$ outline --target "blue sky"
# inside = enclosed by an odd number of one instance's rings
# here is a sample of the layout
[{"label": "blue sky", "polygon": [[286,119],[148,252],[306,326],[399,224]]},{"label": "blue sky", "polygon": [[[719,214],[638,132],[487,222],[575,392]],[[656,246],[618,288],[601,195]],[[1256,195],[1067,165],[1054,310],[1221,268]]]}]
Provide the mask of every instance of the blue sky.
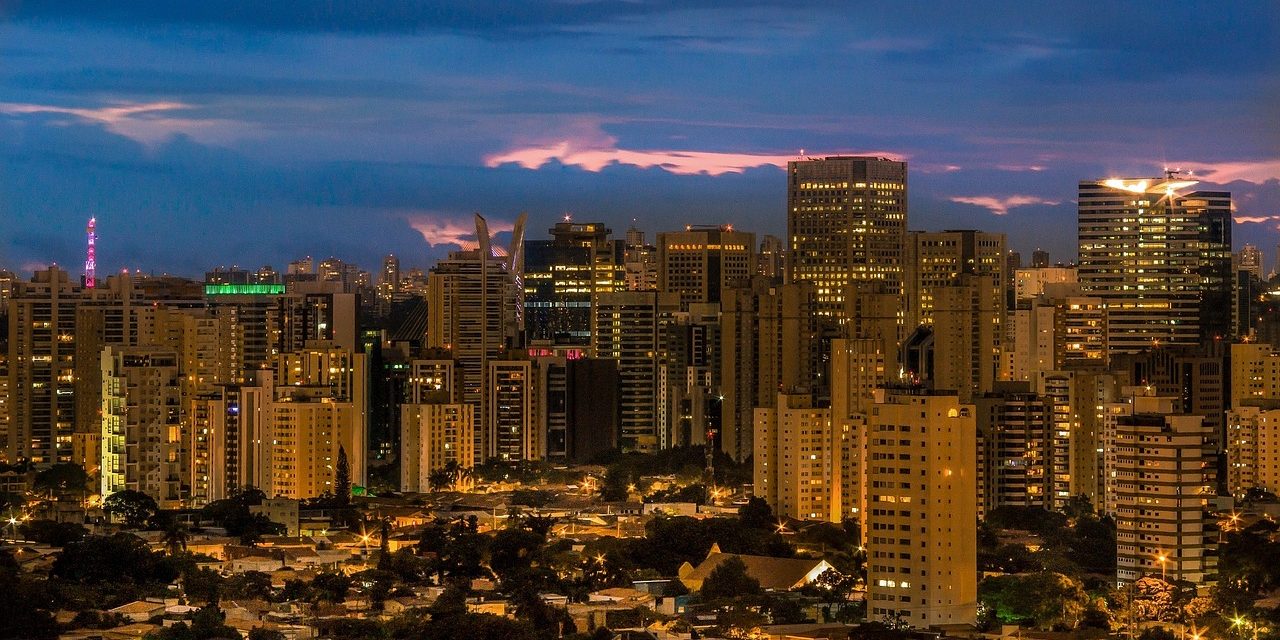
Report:
[{"label": "blue sky", "polygon": [[1256,243],[1274,260],[1280,222],[1280,8],[1273,2],[1096,3],[944,2],[478,2],[246,0],[170,1],[0,0],[0,265],[24,271],[54,261],[79,270],[86,218],[99,217],[99,271],[128,267],[193,275],[215,265],[276,266],[303,255],[342,257],[371,268],[389,251],[409,265],[428,266],[465,233],[473,210],[500,224],[527,210],[535,238],[567,211],[580,220],[605,220],[619,233],[634,221],[649,233],[693,223],[732,223],[739,228],[781,235],[785,228],[783,162],[799,154],[884,153],[910,162],[910,226],[915,229],[970,228],[1007,232],[1015,249],[1047,248],[1056,259],[1074,259],[1075,183],[1082,178],[1156,175],[1164,165],[1179,166],[1237,195],[1236,244]]}]

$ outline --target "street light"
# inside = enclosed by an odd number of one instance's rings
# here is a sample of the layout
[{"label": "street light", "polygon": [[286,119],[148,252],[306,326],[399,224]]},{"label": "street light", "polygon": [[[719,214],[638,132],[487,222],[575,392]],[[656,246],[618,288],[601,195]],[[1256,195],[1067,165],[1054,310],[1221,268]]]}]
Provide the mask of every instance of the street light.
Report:
[{"label": "street light", "polygon": [[1162,577],[1162,581],[1167,582],[1166,575],[1166,565],[1168,558],[1163,552],[1158,554],[1157,559],[1161,563]]}]

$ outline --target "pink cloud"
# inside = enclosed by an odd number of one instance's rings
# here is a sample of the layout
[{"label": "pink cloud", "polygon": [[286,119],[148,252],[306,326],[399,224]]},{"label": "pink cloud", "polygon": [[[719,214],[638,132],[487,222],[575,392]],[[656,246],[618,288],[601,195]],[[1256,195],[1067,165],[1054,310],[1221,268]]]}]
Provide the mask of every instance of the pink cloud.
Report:
[{"label": "pink cloud", "polygon": [[1000,164],[996,168],[1003,171],[1020,172],[1024,171],[1037,172],[1041,172],[1047,169],[1047,167],[1043,165],[1027,165],[1005,164]]},{"label": "pink cloud", "polygon": [[1277,221],[1280,221],[1280,215],[1262,216],[1242,215],[1244,216],[1234,216],[1233,219],[1237,224],[1259,224]]},{"label": "pink cloud", "polygon": [[953,202],[973,205],[986,208],[996,215],[1005,215],[1013,208],[1030,205],[1058,205],[1059,201],[1042,198],[1037,196],[1023,195],[1011,195],[1009,196],[953,196],[948,199]]},{"label": "pink cloud", "polygon": [[1272,180],[1280,180],[1280,159],[1271,159],[1256,161],[1239,161],[1212,163],[1198,162],[1182,162],[1170,163],[1170,166],[1185,167],[1192,179],[1198,179],[1217,184],[1224,184],[1236,181],[1243,181],[1259,184]]},{"label": "pink cloud", "polygon": [[0,113],[15,114],[36,114],[45,113],[70,115],[83,120],[100,123],[114,133],[125,136],[147,145],[152,145],[165,141],[175,134],[182,133],[204,142],[215,142],[227,139],[233,130],[243,130],[243,124],[226,120],[174,117],[172,113],[190,110],[194,106],[181,102],[160,101],[145,103],[120,103],[94,108],[78,108],[26,103],[0,103]]},{"label": "pink cloud", "polygon": [[[677,150],[634,150],[618,149],[615,137],[588,137],[575,140],[560,140],[552,143],[527,146],[488,156],[484,159],[486,167],[496,167],[506,164],[515,164],[530,169],[537,169],[554,161],[596,172],[613,165],[626,165],[644,168],[658,167],[675,174],[688,175],[720,175],[728,173],[741,173],[747,169],[766,166],[785,168],[787,162],[800,159],[800,154],[778,155]],[[900,154],[876,151],[857,154],[903,158]]]},{"label": "pink cloud", "polygon": [[[463,217],[453,213],[437,213],[428,212],[408,214],[406,218],[411,227],[420,233],[429,246],[452,245],[468,249],[477,247],[474,220],[470,217]],[[495,234],[512,231],[514,227],[514,222],[486,218],[490,232]]]}]

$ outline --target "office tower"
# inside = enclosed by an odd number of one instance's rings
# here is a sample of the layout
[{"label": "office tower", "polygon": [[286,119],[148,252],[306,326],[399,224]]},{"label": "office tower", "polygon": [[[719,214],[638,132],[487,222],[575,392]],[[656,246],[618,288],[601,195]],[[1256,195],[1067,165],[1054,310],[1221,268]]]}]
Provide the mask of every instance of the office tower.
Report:
[{"label": "office tower", "polygon": [[787,282],[811,281],[817,286],[819,314],[834,318],[841,312],[844,285],[861,282],[885,284],[890,293],[902,293],[907,222],[907,163],[872,157],[829,157],[788,162],[788,219]]},{"label": "office tower", "polygon": [[1196,182],[1178,179],[1170,172],[1166,178],[1089,181],[1079,182],[1079,278],[1084,294],[1102,298],[1108,315],[1107,349],[1113,354],[1139,351],[1157,345],[1188,345],[1229,338],[1231,334],[1230,212],[1231,196],[1227,192],[1185,191]]},{"label": "office tower", "polygon": [[977,611],[977,546],[975,525],[977,518],[977,439],[974,406],[961,403],[954,392],[909,388],[890,388],[880,391],[868,419],[866,438],[867,470],[865,480],[867,499],[863,529],[867,551],[867,612],[874,620],[896,614],[913,627],[974,623]]},{"label": "office tower", "polygon": [[617,360],[619,372],[618,396],[621,411],[620,422],[621,445],[625,450],[654,451],[660,446],[657,421],[658,382],[657,377],[660,317],[679,304],[672,296],[665,296],[653,291],[625,291],[599,294],[594,312],[593,343],[594,357]]},{"label": "office tower", "polygon": [[1033,268],[1045,268],[1050,267],[1050,263],[1049,252],[1038,248],[1032,253],[1031,266]]},{"label": "office tower", "polygon": [[977,426],[980,439],[980,516],[1004,506],[1059,508],[1054,491],[1057,472],[1066,473],[1065,465],[1059,470],[1054,467],[1053,434],[1056,417],[1052,401],[1032,391],[1030,383],[1011,383],[1003,383],[999,389],[976,398]]},{"label": "office tower", "polygon": [[394,254],[388,254],[383,259],[378,285],[378,300],[381,307],[388,310],[392,302],[396,300],[400,289],[401,280],[399,259]]},{"label": "office tower", "polygon": [[764,235],[761,239],[757,253],[755,275],[763,276],[772,279],[782,279],[785,274],[785,242],[781,238],[771,235]]},{"label": "office tower", "polygon": [[722,299],[721,326],[721,387],[724,398],[722,407],[721,448],[736,460],[745,460],[753,452],[754,408],[773,406],[779,393],[809,393],[818,407],[829,401],[830,391],[828,380],[830,340],[840,336],[835,320],[820,316],[819,287],[810,281],[779,285],[764,277],[755,277],[748,287],[734,289]]},{"label": "office tower", "polygon": [[755,234],[747,232],[734,231],[731,225],[717,226],[687,226],[684,231],[657,233],[658,291],[679,295],[680,311],[687,311],[690,304],[720,302],[723,292],[730,287],[740,287],[748,281],[755,269]]},{"label": "office tower", "polygon": [[102,351],[102,396],[101,419],[102,437],[101,492],[104,497],[122,490],[139,491],[153,497],[162,508],[179,508],[183,502],[181,461],[182,437],[182,386],[178,355],[175,351],[145,347],[108,347]]},{"label": "office tower", "polygon": [[462,468],[472,467],[474,458],[474,413],[469,405],[443,402],[414,403],[402,405],[400,462],[401,470],[401,490],[407,492],[425,492],[438,488],[431,486],[430,478],[433,473],[453,463]]},{"label": "office tower", "polygon": [[717,445],[721,426],[721,349],[719,307],[718,303],[693,303],[686,313],[677,314],[666,327],[661,353],[664,358],[659,366],[659,424],[662,428],[660,438],[664,447],[675,446],[701,445],[710,440]]},{"label": "office tower", "polygon": [[[578,358],[566,362],[566,419],[563,449],[565,458],[570,461],[584,463],[605,452],[618,448],[620,444],[620,430],[621,406],[619,396],[621,385],[619,361],[599,358]],[[556,437],[553,432],[548,434],[548,440]]]},{"label": "office tower", "polygon": [[557,224],[549,231],[553,240],[525,240],[524,306],[526,339],[531,343],[589,347],[591,336],[591,304],[597,294],[626,288],[623,243],[609,239],[611,232],[603,223],[574,223],[566,221]]},{"label": "office tower", "polygon": [[882,286],[861,284],[846,287],[844,317],[848,319],[843,332],[850,338],[875,340],[878,344],[877,350],[882,354],[887,375],[896,380],[899,376],[899,352],[904,335],[903,314],[900,303],[901,299],[898,295],[886,292]]},{"label": "office tower", "polygon": [[1242,500],[1252,488],[1280,494],[1280,398],[1272,397],[1265,399],[1251,399],[1227,412],[1227,488],[1230,494]]},{"label": "office tower", "polygon": [[1254,278],[1260,280],[1264,280],[1262,267],[1263,259],[1262,252],[1255,246],[1251,244],[1245,244],[1240,251],[1235,254],[1235,266],[1234,270],[1247,272]]},{"label": "office tower", "polygon": [[[507,350],[521,346],[524,321],[524,286],[523,282],[524,214],[517,221],[510,248],[504,252],[494,247],[484,218],[476,215],[478,245],[477,249],[451,252],[450,257],[437,263],[429,275],[427,347],[449,350],[459,365],[462,394],[459,401],[477,408],[476,425],[490,425],[487,400],[484,385],[490,360],[503,357]],[[476,428],[475,462],[480,464],[491,449],[486,428]]]},{"label": "office tower", "polygon": [[1117,579],[1121,587],[1140,578],[1158,576],[1171,583],[1186,581],[1200,588],[1206,587],[1216,572],[1216,520],[1208,513],[1209,503],[1214,494],[1216,464],[1210,444],[1211,429],[1200,416],[1177,413],[1175,399],[1150,396],[1134,396],[1127,415],[1117,415],[1110,421],[1108,437],[1115,458],[1107,476],[1114,479],[1112,500],[1117,526]]},{"label": "office tower", "polygon": [[290,262],[287,269],[287,273],[291,275],[310,274],[314,274],[314,262],[312,256],[307,256],[302,259]]},{"label": "office tower", "polygon": [[756,495],[765,499],[778,517],[836,522],[858,517],[858,491],[846,493],[846,474],[857,474],[861,469],[847,466],[845,461],[856,458],[861,440],[850,436],[833,422],[831,409],[815,407],[809,394],[797,395],[779,394],[774,406],[756,409],[753,466]]},{"label": "office tower", "polygon": [[646,244],[644,232],[633,226],[626,233],[624,263],[626,289],[633,291],[651,291],[658,289],[658,272],[657,249],[652,245]]},{"label": "office tower", "polygon": [[1008,280],[1005,235],[968,230],[933,232],[910,232],[907,237],[905,261],[904,296],[907,332],[913,330],[920,325],[933,325],[936,288],[959,285],[964,275],[986,276],[992,279],[993,287],[989,293],[993,298],[992,308],[999,310],[995,320],[999,323],[995,347],[999,348],[1003,332],[1006,284]]}]

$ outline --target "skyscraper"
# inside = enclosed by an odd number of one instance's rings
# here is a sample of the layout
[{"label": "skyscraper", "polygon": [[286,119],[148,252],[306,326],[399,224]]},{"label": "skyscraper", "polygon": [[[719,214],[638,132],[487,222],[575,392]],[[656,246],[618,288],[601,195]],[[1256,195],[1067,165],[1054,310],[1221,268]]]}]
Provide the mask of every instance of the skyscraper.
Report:
[{"label": "skyscraper", "polygon": [[596,357],[618,361],[618,395],[620,407],[620,434],[622,447],[627,450],[654,451],[659,445],[657,417],[658,387],[657,373],[660,317],[679,303],[654,291],[626,291],[599,294],[596,302],[593,326],[593,350]]},{"label": "skyscraper", "polygon": [[[490,360],[502,357],[508,349],[519,347],[522,342],[524,309],[523,256],[524,214],[517,220],[510,249],[504,252],[494,247],[485,219],[476,215],[478,248],[452,252],[448,258],[437,263],[429,274],[427,347],[447,349],[458,363],[462,393],[459,401],[477,408],[476,425],[489,424],[484,384]],[[487,431],[481,426],[476,429],[475,453],[479,464],[490,450]]]},{"label": "skyscraper", "polygon": [[591,305],[597,294],[626,288],[623,243],[609,238],[611,230],[601,223],[578,223],[563,221],[550,228],[551,240],[529,240],[525,241],[524,304],[526,338],[531,343],[580,346],[590,346],[591,318]]},{"label": "skyscraper", "polygon": [[732,230],[732,226],[725,225],[716,227],[689,226],[683,231],[657,233],[658,269],[658,287],[661,292],[679,295],[681,311],[687,311],[691,303],[719,303],[725,289],[744,285],[754,273],[755,237],[753,233]]},{"label": "skyscraper", "polygon": [[901,293],[904,273],[904,247],[907,225],[907,164],[886,158],[836,156],[788,162],[788,220],[787,274],[788,282],[811,281],[818,287],[819,314],[834,317],[840,316],[845,284],[861,282],[884,283],[892,293]]},{"label": "skyscraper", "polygon": [[1245,244],[1242,248],[1236,255],[1236,270],[1248,272],[1255,278],[1259,280],[1263,280],[1263,272],[1262,267],[1263,259],[1262,252],[1255,246],[1251,244]]},{"label": "skyscraper", "polygon": [[1185,191],[1197,182],[1178,179],[1172,171],[1164,178],[1083,181],[1079,185],[1079,280],[1085,295],[1101,297],[1106,309],[1108,333],[1106,342],[1110,353],[1132,352],[1161,344],[1192,344],[1230,338],[1232,306],[1230,192]]}]

